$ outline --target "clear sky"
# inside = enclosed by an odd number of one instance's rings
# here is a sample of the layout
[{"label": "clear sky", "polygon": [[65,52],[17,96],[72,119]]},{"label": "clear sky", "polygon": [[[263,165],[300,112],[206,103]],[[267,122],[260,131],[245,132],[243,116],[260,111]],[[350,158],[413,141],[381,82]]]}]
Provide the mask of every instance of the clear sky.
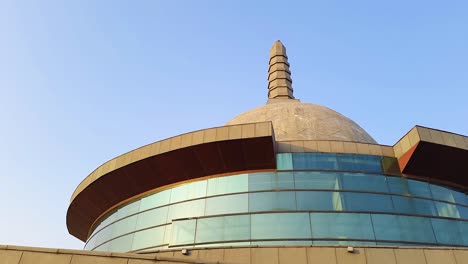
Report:
[{"label": "clear sky", "polygon": [[81,248],[84,244],[67,233],[65,217],[70,196],[79,182],[103,162],[140,146],[185,132],[222,125],[236,115],[265,103],[267,91],[266,78],[269,50],[274,41],[280,39],[287,47],[296,97],[303,101],[327,106],[351,118],[366,130],[381,144],[392,145],[416,124],[462,134],[468,136],[468,1],[213,1],[138,1],[94,0],[46,1],[1,0],[0,8],[0,244],[69,248]]}]

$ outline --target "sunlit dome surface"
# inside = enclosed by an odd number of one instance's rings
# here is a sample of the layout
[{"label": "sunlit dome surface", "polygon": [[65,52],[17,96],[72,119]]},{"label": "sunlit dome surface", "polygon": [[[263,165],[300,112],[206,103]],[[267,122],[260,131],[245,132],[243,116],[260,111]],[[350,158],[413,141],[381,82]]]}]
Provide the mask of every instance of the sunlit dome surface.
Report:
[{"label": "sunlit dome surface", "polygon": [[285,100],[281,102],[270,103],[246,112],[238,116],[226,123],[226,125],[271,121],[273,125],[276,140],[280,141],[295,140],[330,140],[349,141],[375,144],[376,142],[369,134],[353,121],[339,113],[323,106],[312,104],[304,103],[294,100]]}]

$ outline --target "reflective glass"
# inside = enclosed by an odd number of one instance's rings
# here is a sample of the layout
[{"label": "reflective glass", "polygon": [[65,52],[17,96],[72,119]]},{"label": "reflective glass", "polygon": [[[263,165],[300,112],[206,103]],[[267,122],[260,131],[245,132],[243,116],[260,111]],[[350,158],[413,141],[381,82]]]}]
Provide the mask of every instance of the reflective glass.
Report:
[{"label": "reflective glass", "polygon": [[114,252],[127,252],[131,250],[132,243],[133,241],[134,235],[133,233],[115,239],[109,242],[109,246],[108,250]]},{"label": "reflective glass", "polygon": [[464,243],[463,237],[468,235],[463,233],[462,226],[461,222],[452,220],[442,219],[437,219],[433,218],[435,219],[431,219],[432,224],[435,235],[438,243],[457,245],[463,245]]},{"label": "reflective glass", "polygon": [[240,192],[248,192],[248,174],[242,174],[240,175],[231,176],[212,178],[213,179],[208,179],[207,184],[208,184],[207,191],[207,196],[217,195],[224,194]]},{"label": "reflective glass", "polygon": [[428,198],[432,198],[431,194],[429,190],[429,185],[425,182],[417,181],[399,177],[387,177],[387,181],[390,189],[390,192],[398,194],[424,197]]},{"label": "reflective glass", "polygon": [[269,192],[249,193],[249,212],[262,211],[269,211],[292,210],[296,210],[296,201],[295,192],[285,191],[287,192]]},{"label": "reflective glass", "polygon": [[328,238],[351,239],[365,239],[374,240],[374,236],[373,232],[371,219],[369,214],[340,213],[311,213],[310,216],[311,220],[312,236],[314,238]]},{"label": "reflective glass", "polygon": [[336,154],[332,153],[293,153],[293,168],[296,170],[311,169],[334,170],[338,169]]},{"label": "reflective glass", "polygon": [[206,208],[205,215],[213,215],[226,214],[237,213],[248,212],[248,194],[238,194],[236,195],[229,195],[210,198],[206,198]]},{"label": "reflective glass", "polygon": [[433,198],[437,200],[441,200],[456,203],[463,204],[467,204],[466,195],[462,193],[453,190],[440,186],[431,184],[430,187],[432,194]]},{"label": "reflective glass", "polygon": [[195,233],[196,220],[192,219],[188,220],[176,221],[172,222],[172,229],[171,236],[170,245],[177,245],[190,244],[194,243]]},{"label": "reflective glass", "polygon": [[169,188],[169,190],[165,190],[148,196],[141,199],[140,211],[142,211],[156,207],[166,205],[170,203],[170,199],[171,191]]},{"label": "reflective glass", "polygon": [[164,237],[165,227],[167,226],[159,226],[161,227],[152,228],[137,232],[134,235],[134,239],[133,243],[132,250],[138,250],[150,247],[152,247],[164,244]]},{"label": "reflective glass", "polygon": [[95,228],[92,234],[92,235],[96,234],[100,230],[111,223],[117,220],[117,211],[113,211],[112,213],[107,216],[105,216],[103,221]]},{"label": "reflective glass", "polygon": [[162,207],[143,212],[137,215],[137,219],[136,230],[142,229],[158,225],[165,224],[167,219],[168,208],[169,208],[167,205],[166,207]]},{"label": "reflective glass", "polygon": [[393,204],[394,202],[395,211],[399,213],[412,214],[417,214],[433,216],[437,216],[433,201],[429,200],[408,197],[396,196],[392,196]]},{"label": "reflective glass", "polygon": [[366,241],[358,241],[346,240],[342,241],[338,240],[314,240],[313,243],[315,245],[376,245],[376,242]]},{"label": "reflective glass", "polygon": [[109,249],[110,243],[106,243],[104,244],[103,244],[99,246],[92,250],[97,251],[109,251]]},{"label": "reflective glass", "polygon": [[275,246],[275,245],[279,246],[286,245],[311,245],[313,241],[309,240],[276,240],[274,241],[252,241],[251,244],[254,245]]},{"label": "reflective glass", "polygon": [[133,232],[135,229],[137,219],[137,215],[133,215],[133,216],[122,219],[118,221],[113,224],[113,228],[112,237],[115,237],[126,233]]},{"label": "reflective glass", "polygon": [[393,212],[393,206],[392,201],[389,195],[385,195],[364,193],[354,193],[348,192],[343,194],[346,202],[344,202],[346,210],[351,211],[360,211],[381,212]]},{"label": "reflective glass", "polygon": [[315,189],[332,190],[336,190],[340,189],[339,176],[338,178],[339,173],[335,172],[306,171],[295,171],[294,173],[295,183],[296,189]]},{"label": "reflective glass", "polygon": [[377,192],[383,192],[387,193],[388,189],[386,180],[386,176],[375,174],[351,173],[342,173],[342,178],[341,178],[343,186],[342,189],[345,190],[359,190]]},{"label": "reflective glass", "polygon": [[460,218],[460,215],[457,206],[453,204],[450,204],[442,202],[434,202],[435,206],[437,210],[437,214],[438,216],[447,217]]},{"label": "reflective glass", "polygon": [[461,218],[466,219],[468,219],[468,207],[463,206],[459,205],[457,205],[458,210]]},{"label": "reflective glass", "polygon": [[172,203],[203,197],[207,196],[206,195],[206,193],[207,181],[205,180],[201,181],[198,181],[181,185],[172,189],[171,194],[170,202]]},{"label": "reflective glass", "polygon": [[391,215],[379,214],[372,214],[371,216],[373,224],[375,236],[377,240],[411,241],[416,242],[423,242],[436,243],[430,220],[430,218],[410,216]]},{"label": "reflective glass", "polygon": [[194,200],[192,201],[175,204],[170,206],[168,213],[167,222],[171,222],[173,219],[177,219],[191,217],[203,216],[204,214],[205,206],[205,202],[204,198],[199,200]]},{"label": "reflective glass", "polygon": [[109,240],[114,237],[113,235],[113,231],[114,225],[109,225],[103,229],[95,235],[96,239],[95,245],[99,245]]},{"label": "reflective glass", "polygon": [[294,189],[294,185],[293,174],[292,172],[277,172],[279,173],[271,172],[266,172],[264,173],[259,173],[249,174],[249,191],[267,190],[288,189]]},{"label": "reflective glass", "polygon": [[230,216],[198,219],[197,222],[196,243],[200,243],[222,241],[250,240],[250,215],[240,215],[238,216]]},{"label": "reflective glass", "polygon": [[140,206],[140,200],[138,200],[136,201],[131,203],[124,206],[117,210],[117,219],[119,219],[132,214],[138,213]]},{"label": "reflective glass", "polygon": [[309,215],[308,213],[275,213],[271,214],[257,214],[251,215],[251,239],[264,239],[309,238],[311,237]]},{"label": "reflective glass", "polygon": [[337,154],[336,156],[338,164],[338,169],[343,170],[355,171],[370,172],[382,172],[381,157],[377,156],[364,155],[350,154]]},{"label": "reflective glass", "polygon": [[278,170],[291,170],[293,169],[292,154],[290,153],[281,153],[276,155],[277,167]]},{"label": "reflective glass", "polygon": [[344,209],[340,192],[311,191],[296,191],[297,207],[298,210],[321,210],[340,211]]}]

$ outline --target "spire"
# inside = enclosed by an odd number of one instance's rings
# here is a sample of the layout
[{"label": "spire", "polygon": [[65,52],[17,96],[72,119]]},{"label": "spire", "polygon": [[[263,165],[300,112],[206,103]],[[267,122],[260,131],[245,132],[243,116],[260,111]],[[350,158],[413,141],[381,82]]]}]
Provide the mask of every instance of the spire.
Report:
[{"label": "spire", "polygon": [[286,54],[286,49],[282,43],[278,39],[273,45],[270,51],[270,55],[268,77],[268,99],[294,99],[293,92],[291,74],[289,67],[288,58]]}]

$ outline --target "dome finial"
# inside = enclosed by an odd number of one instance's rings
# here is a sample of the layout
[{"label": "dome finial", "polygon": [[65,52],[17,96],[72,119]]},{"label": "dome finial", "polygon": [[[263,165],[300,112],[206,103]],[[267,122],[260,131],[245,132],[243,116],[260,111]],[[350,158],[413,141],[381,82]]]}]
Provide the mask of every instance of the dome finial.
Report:
[{"label": "dome finial", "polygon": [[291,74],[289,67],[288,58],[286,54],[286,49],[279,39],[273,45],[270,51],[270,55],[268,77],[268,99],[294,99],[293,92]]}]

